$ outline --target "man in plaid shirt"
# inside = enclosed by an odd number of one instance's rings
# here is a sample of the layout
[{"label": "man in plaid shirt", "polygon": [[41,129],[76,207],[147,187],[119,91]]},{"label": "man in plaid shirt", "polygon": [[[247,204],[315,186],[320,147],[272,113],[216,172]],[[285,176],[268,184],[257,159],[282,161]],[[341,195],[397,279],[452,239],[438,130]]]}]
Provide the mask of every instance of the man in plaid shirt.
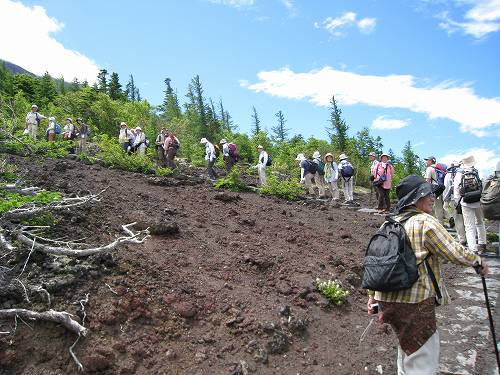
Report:
[{"label": "man in plaid shirt", "polygon": [[[391,325],[398,337],[398,357],[397,361],[398,375],[429,375],[437,373],[439,362],[439,334],[437,330],[435,309],[436,305],[448,303],[449,297],[442,278],[439,259],[443,258],[458,265],[480,268],[480,274],[484,276],[488,273],[488,268],[484,260],[458,243],[453,238],[432,214],[435,200],[431,185],[422,177],[411,175],[402,180],[396,188],[398,203],[396,220],[404,223],[404,227],[417,260],[419,277],[411,288],[392,292],[369,291],[368,312],[373,313],[372,305],[378,301],[381,313],[380,320]],[[425,265],[425,258],[435,277],[437,290]]]}]

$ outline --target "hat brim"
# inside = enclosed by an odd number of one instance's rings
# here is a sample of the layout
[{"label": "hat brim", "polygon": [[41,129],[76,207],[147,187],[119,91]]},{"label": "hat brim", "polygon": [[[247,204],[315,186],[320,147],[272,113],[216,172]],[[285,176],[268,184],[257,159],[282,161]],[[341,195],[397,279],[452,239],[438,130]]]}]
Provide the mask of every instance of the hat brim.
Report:
[{"label": "hat brim", "polygon": [[406,195],[399,200],[396,209],[398,213],[406,207],[414,205],[418,200],[433,193],[432,185],[426,181],[420,185],[416,188],[411,191]]}]

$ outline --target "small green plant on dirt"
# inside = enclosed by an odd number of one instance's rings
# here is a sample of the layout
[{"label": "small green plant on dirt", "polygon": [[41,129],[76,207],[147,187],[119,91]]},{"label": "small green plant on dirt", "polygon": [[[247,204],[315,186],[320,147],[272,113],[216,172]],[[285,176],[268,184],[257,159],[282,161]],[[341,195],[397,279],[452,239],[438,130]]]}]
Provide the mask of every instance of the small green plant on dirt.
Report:
[{"label": "small green plant on dirt", "polygon": [[301,185],[294,181],[290,179],[286,180],[280,180],[274,176],[270,175],[267,179],[267,183],[259,189],[259,193],[263,195],[270,195],[275,196],[286,199],[291,201],[296,200],[302,195],[303,191]]},{"label": "small green plant on dirt", "polygon": [[48,226],[50,227],[58,223],[57,222],[57,221],[52,213],[48,212],[47,212],[24,219],[23,218],[20,222],[21,224],[29,226]]},{"label": "small green plant on dirt", "polygon": [[171,169],[167,167],[157,167],[155,171],[155,175],[158,177],[165,177],[170,175],[173,173],[172,169]]},{"label": "small green plant on dirt", "polygon": [[[40,140],[34,141],[30,139],[25,139],[24,142],[29,145],[34,154],[45,157],[56,158],[62,158],[68,155],[70,151],[74,149],[74,141],[61,141],[49,142],[45,140]],[[28,150],[22,143],[15,141],[7,141],[0,144],[0,152],[2,152],[20,155],[28,155]]]},{"label": "small green plant on dirt", "polygon": [[12,164],[8,164],[5,160],[0,160],[0,182],[15,182],[17,178],[16,172],[17,170],[16,166]]},{"label": "small green plant on dirt", "polygon": [[0,189],[0,215],[12,209],[18,208],[31,203],[47,204],[61,199],[61,194],[56,192],[49,192],[45,191],[38,193],[34,195],[23,195],[16,193],[12,193],[8,191]]},{"label": "small green plant on dirt", "polygon": [[338,306],[342,305],[346,300],[349,294],[349,292],[343,288],[342,288],[341,284],[337,281],[329,280],[322,280],[318,277],[315,282],[315,285],[319,292],[332,303]]},{"label": "small green plant on dirt", "polygon": [[240,174],[241,174],[240,170],[238,166],[234,166],[227,176],[218,180],[214,183],[214,187],[221,189],[226,189],[231,191],[236,192],[248,191],[249,189],[245,182],[241,180]]},{"label": "small green plant on dirt", "polygon": [[487,233],[487,242],[498,242],[499,238],[498,233],[488,232]]}]

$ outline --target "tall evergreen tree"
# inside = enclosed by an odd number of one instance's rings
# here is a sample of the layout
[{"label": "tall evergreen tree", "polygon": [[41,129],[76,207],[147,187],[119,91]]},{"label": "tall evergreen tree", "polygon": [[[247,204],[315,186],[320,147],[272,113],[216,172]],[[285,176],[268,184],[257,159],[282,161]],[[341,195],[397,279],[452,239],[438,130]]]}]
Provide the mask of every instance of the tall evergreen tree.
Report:
[{"label": "tall evergreen tree", "polygon": [[38,102],[45,106],[50,102],[54,100],[57,95],[56,85],[54,81],[47,71],[39,81],[38,88],[37,92]]},{"label": "tall evergreen tree", "polygon": [[122,95],[123,95],[121,88],[121,84],[119,82],[119,77],[118,73],[114,72],[111,75],[109,84],[108,85],[108,94],[112,100],[117,100],[123,97]]},{"label": "tall evergreen tree", "polygon": [[164,82],[165,82],[166,87],[164,91],[165,95],[161,108],[163,112],[162,116],[169,122],[173,119],[181,117],[181,110],[179,105],[177,96],[171,86],[171,79],[167,77]]},{"label": "tall evergreen tree", "polygon": [[219,114],[222,121],[222,124],[224,128],[227,128],[225,111],[222,100],[220,97],[219,102]]},{"label": "tall evergreen tree", "polygon": [[211,118],[212,121],[217,121],[218,119],[218,117],[215,108],[212,98],[210,98],[209,101],[209,106]]},{"label": "tall evergreen tree", "polygon": [[140,94],[139,88],[136,87],[135,90],[135,95],[136,101],[141,102],[142,100],[142,98]]},{"label": "tall evergreen tree", "polygon": [[420,175],[423,171],[423,164],[419,157],[415,154],[412,148],[410,140],[407,142],[403,148],[402,153],[402,158],[401,162],[404,164],[405,175],[415,174]]},{"label": "tall evergreen tree", "polygon": [[135,86],[134,79],[132,73],[131,75],[130,73],[129,80],[126,85],[124,93],[127,99],[133,102],[136,100],[135,95]]},{"label": "tall evergreen tree", "polygon": [[203,94],[204,93],[200,79],[198,74],[192,79],[191,83],[195,97],[197,109],[199,117],[200,126],[207,126],[207,120],[205,104]]},{"label": "tall evergreen tree", "polygon": [[331,144],[335,146],[338,151],[345,152],[347,148],[347,142],[348,138],[347,134],[348,126],[345,121],[342,117],[342,113],[341,109],[337,105],[334,96],[332,96],[330,109],[331,111],[330,118],[331,126],[326,128]]},{"label": "tall evergreen tree", "polygon": [[252,126],[251,131],[253,136],[254,136],[259,133],[262,129],[261,128],[261,122],[256,109],[254,106],[252,108],[253,112],[251,116],[252,120]]},{"label": "tall evergreen tree", "polygon": [[61,78],[58,81],[58,93],[64,95],[66,93],[66,89],[64,77],[61,74]]},{"label": "tall evergreen tree", "polygon": [[75,77],[69,87],[69,90],[73,92],[79,91],[80,89],[80,84],[78,80],[79,79]]},{"label": "tall evergreen tree", "polygon": [[280,109],[275,115],[277,119],[278,123],[275,127],[272,127],[273,137],[276,142],[285,142],[287,138],[289,130],[285,128],[285,124],[287,120],[285,119],[284,115]]},{"label": "tall evergreen tree", "polygon": [[107,93],[107,77],[108,73],[106,69],[101,69],[98,74],[97,79],[97,83],[96,81],[98,91],[105,93]]},{"label": "tall evergreen tree", "polygon": [[82,83],[81,88],[85,88],[89,87],[89,84],[87,79],[85,79]]},{"label": "tall evergreen tree", "polygon": [[354,140],[355,148],[362,159],[367,159],[369,153],[373,151],[378,155],[381,155],[383,146],[380,137],[375,138],[371,136],[368,128],[364,127],[357,133]]},{"label": "tall evergreen tree", "polygon": [[392,149],[393,148],[389,148],[388,154],[392,163],[395,164],[400,163],[400,160],[396,155]]}]

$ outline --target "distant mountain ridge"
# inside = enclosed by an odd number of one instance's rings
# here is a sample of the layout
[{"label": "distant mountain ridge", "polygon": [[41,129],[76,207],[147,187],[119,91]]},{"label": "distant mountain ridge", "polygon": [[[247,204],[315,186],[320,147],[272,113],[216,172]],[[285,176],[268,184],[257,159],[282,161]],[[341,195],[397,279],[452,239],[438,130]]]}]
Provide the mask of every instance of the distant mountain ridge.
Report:
[{"label": "distant mountain ridge", "polygon": [[0,63],[3,64],[5,64],[6,69],[12,73],[13,74],[27,74],[36,77],[37,75],[13,63],[3,60],[0,59]]}]

